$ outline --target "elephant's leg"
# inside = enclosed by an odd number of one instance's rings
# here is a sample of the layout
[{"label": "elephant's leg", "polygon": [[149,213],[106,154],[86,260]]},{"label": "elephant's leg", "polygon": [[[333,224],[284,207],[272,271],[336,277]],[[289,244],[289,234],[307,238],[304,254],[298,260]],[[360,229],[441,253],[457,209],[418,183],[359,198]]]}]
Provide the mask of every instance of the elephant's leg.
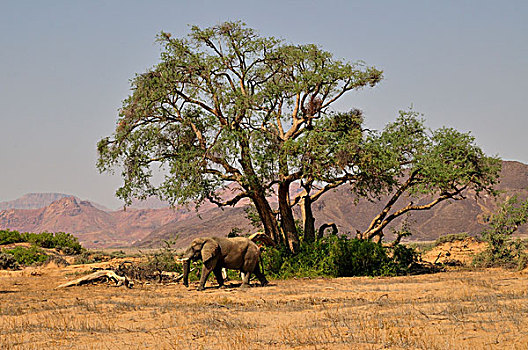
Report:
[{"label": "elephant's leg", "polygon": [[242,272],[242,283],[241,288],[243,288],[250,287],[250,281],[251,273],[249,272]]},{"label": "elephant's leg", "polygon": [[262,286],[264,286],[268,284],[269,283],[266,278],[264,274],[260,271],[260,267],[258,263],[255,268],[254,272],[256,276],[259,280]]},{"label": "elephant's leg", "polygon": [[205,284],[209,275],[212,270],[212,269],[207,268],[205,264],[203,266],[199,284],[199,287],[196,289],[200,291],[205,289]]},{"label": "elephant's leg", "polygon": [[222,287],[224,285],[223,270],[221,267],[216,267],[213,271],[215,275],[217,281],[219,285],[219,287]]},{"label": "elephant's leg", "polygon": [[189,287],[188,278],[190,270],[190,260],[188,259],[183,261],[183,282],[184,286]]}]

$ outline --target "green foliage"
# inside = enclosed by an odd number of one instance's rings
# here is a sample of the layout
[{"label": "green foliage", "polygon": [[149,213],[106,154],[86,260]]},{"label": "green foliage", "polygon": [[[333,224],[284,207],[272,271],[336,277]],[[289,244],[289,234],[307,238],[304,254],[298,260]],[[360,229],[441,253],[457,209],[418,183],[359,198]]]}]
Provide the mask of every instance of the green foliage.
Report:
[{"label": "green foliage", "polygon": [[416,260],[417,255],[413,249],[398,245],[392,249],[385,248],[381,245],[367,240],[351,239],[346,236],[330,235],[311,243],[303,242],[300,247],[298,254],[293,255],[285,247],[269,248],[263,253],[263,263],[265,272],[271,276],[277,278],[306,277],[326,276],[331,277],[366,276],[394,275],[407,273],[410,265]]},{"label": "green foliage", "polygon": [[62,232],[52,233],[47,232],[37,233],[19,233],[18,231],[2,230],[0,233],[0,245],[7,244],[25,242],[31,243],[39,247],[52,249],[53,248],[58,249],[69,255],[79,254],[83,249],[77,238],[70,234]]},{"label": "green foliage", "polygon": [[487,249],[476,257],[474,261],[476,265],[485,267],[496,266],[513,267],[524,268],[527,261],[526,253],[524,253],[525,247],[524,243],[520,240],[512,240],[512,235],[519,227],[528,221],[528,199],[520,202],[516,195],[507,199],[501,204],[499,208],[489,219],[488,227],[481,235],[482,239],[489,244]]},{"label": "green foliage", "polygon": [[[77,238],[70,234],[61,232],[55,234],[46,232],[40,233],[19,233],[18,231],[0,230],[0,245],[16,243],[31,243],[30,247],[17,246],[11,249],[3,249],[1,253],[0,266],[6,266],[10,268],[16,267],[16,264],[27,265],[42,263],[48,260],[48,255],[38,247],[47,248],[53,248],[61,250],[66,254],[80,254],[83,250]],[[17,263],[13,264],[13,259]]]},{"label": "green foliage", "polygon": [[160,272],[164,271],[171,272],[177,272],[181,273],[183,272],[181,264],[177,263],[174,257],[175,255],[174,251],[169,247],[165,247],[150,255],[149,256],[145,265],[145,269],[150,269],[154,271]]},{"label": "green foliage", "polygon": [[21,234],[17,231],[5,230],[0,230],[0,245],[2,245],[14,243],[24,242],[24,239],[23,239]]},{"label": "green foliage", "polygon": [[[193,201],[199,204],[208,199],[219,205],[233,205],[243,198],[250,198],[258,208],[258,214],[266,225],[265,230],[278,240],[279,230],[267,197],[278,181],[286,187],[306,176],[319,180],[333,180],[353,156],[361,137],[361,116],[359,111],[348,113],[329,113],[333,105],[347,92],[377,85],[382,78],[383,72],[362,62],[348,62],[336,59],[328,52],[313,44],[293,45],[272,37],[263,37],[241,22],[227,22],[208,28],[193,27],[187,37],[177,38],[163,32],[157,37],[162,49],[160,62],[143,74],[138,74],[132,81],[131,94],[123,103],[114,134],[98,142],[98,167],[101,172],[122,169],[123,186],[117,190],[117,196],[129,204],[132,199],[154,195],[175,204],[184,204]],[[219,194],[235,182],[237,193],[226,201]],[[281,212],[291,213],[290,204],[279,200]],[[157,169],[165,176],[161,181],[151,181]],[[286,232],[294,238],[296,232]],[[283,229],[291,230],[289,223]]]},{"label": "green foliage", "polygon": [[468,133],[463,133],[451,128],[442,128],[435,130],[430,130],[426,128],[420,114],[414,111],[401,111],[396,121],[387,125],[382,132],[370,132],[362,150],[364,159],[361,169],[361,176],[355,189],[360,194],[367,196],[376,196],[382,194],[389,194],[398,189],[402,189],[412,196],[418,194],[447,195],[451,198],[456,198],[462,191],[470,188],[477,192],[485,191],[494,193],[492,186],[497,183],[501,166],[498,158],[486,156],[483,152],[475,143],[475,138]]},{"label": "green foliage", "polygon": [[244,207],[245,216],[250,222],[253,227],[257,229],[262,230],[263,227],[262,222],[257,211],[256,207],[254,205],[250,205],[245,208]]},{"label": "green foliage", "polygon": [[77,238],[71,234],[62,232],[55,233],[51,242],[52,247],[60,250],[64,253],[70,255],[79,254],[83,249]]},{"label": "green foliage", "polygon": [[391,252],[390,256],[392,261],[391,264],[392,271],[396,274],[402,274],[410,272],[410,270],[419,258],[419,254],[415,248],[408,246],[399,244],[395,246],[387,249]]},{"label": "green foliage", "polygon": [[[134,196],[158,195],[171,201],[201,200],[211,195],[228,180],[244,185],[257,181],[263,185],[276,179],[280,156],[290,163],[288,145],[305,131],[299,123],[289,135],[284,127],[296,119],[305,119],[304,123],[312,125],[312,120],[323,118],[324,110],[345,92],[368,86],[374,86],[382,79],[382,72],[361,62],[349,63],[334,59],[331,54],[314,45],[290,45],[272,37],[261,37],[252,29],[239,22],[227,22],[213,27],[202,29],[194,26],[187,38],[176,38],[167,33],[160,33],[157,41],[162,45],[161,62],[146,73],[137,75],[132,82],[132,95],[124,101],[117,127],[113,137],[101,140],[98,145],[99,157],[98,166],[101,171],[109,170],[117,165],[122,166],[125,183],[117,192],[127,202]],[[151,182],[152,173],[150,164],[162,164],[168,175],[160,186],[156,187]],[[333,127],[337,128],[346,122],[332,122]]]},{"label": "green foliage", "polygon": [[32,243],[40,247],[50,249],[55,247],[54,233],[44,232],[40,233],[23,233],[22,235],[24,239],[25,243],[26,242]]},{"label": "green foliage", "polygon": [[[352,187],[358,196],[379,199],[383,196],[389,197],[383,210],[374,219],[365,234],[366,238],[371,238],[378,234],[394,219],[413,210],[428,210],[444,200],[463,200],[468,191],[496,194],[493,187],[497,182],[501,166],[499,158],[486,156],[482,150],[475,143],[474,137],[469,133],[463,133],[451,128],[441,128],[433,131],[426,128],[420,114],[411,111],[402,111],[396,121],[387,125],[382,132],[369,132],[362,146],[356,181]],[[413,198],[410,203],[395,209],[397,201],[405,197]]]},{"label": "green foliage", "polygon": [[48,257],[43,250],[35,246],[27,247],[18,246],[11,249],[3,249],[2,251],[3,253],[12,255],[18,264],[27,266],[29,265],[43,263],[47,261]]}]

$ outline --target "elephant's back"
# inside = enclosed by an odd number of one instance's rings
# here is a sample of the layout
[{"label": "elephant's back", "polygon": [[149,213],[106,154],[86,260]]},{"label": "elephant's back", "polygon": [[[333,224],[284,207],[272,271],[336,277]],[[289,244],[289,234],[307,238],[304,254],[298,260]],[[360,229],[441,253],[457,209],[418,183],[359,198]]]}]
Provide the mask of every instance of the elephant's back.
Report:
[{"label": "elephant's back", "polygon": [[248,239],[243,237],[235,237],[231,238],[224,238],[220,243],[225,267],[231,269],[238,269],[244,271],[252,271],[258,258],[259,254],[258,246],[255,243]]}]

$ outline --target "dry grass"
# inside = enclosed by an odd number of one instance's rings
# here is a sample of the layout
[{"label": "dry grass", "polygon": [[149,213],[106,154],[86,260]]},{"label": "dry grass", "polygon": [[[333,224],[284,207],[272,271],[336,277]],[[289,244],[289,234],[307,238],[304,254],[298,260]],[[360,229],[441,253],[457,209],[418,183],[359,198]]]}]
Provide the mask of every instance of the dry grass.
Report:
[{"label": "dry grass", "polygon": [[502,270],[455,271],[430,275],[390,278],[354,278],[272,281],[271,286],[246,289],[232,288],[223,289],[209,288],[202,293],[179,285],[137,284],[133,289],[117,288],[107,284],[81,286],[55,290],[56,286],[72,278],[73,268],[48,267],[14,272],[0,272],[0,349],[114,349],[118,348],[137,349],[279,349],[284,348],[307,349],[525,349],[528,342],[528,306],[527,275],[521,272],[510,272]]}]

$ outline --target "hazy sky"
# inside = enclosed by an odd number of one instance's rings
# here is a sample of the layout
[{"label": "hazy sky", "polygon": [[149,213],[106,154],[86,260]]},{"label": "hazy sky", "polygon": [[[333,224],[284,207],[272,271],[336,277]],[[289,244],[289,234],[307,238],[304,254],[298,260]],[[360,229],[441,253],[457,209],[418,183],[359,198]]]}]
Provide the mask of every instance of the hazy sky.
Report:
[{"label": "hazy sky", "polygon": [[411,106],[423,113],[429,127],[451,126],[465,132],[470,130],[487,154],[528,163],[528,1],[422,1],[286,1],[148,1],[0,0],[0,201],[11,200],[29,192],[59,192],[71,194],[115,208],[121,204],[113,195],[122,181],[118,176],[99,174],[95,166],[97,141],[113,132],[120,103],[129,93],[129,79],[158,62],[160,50],[154,39],[161,30],[180,36],[187,35],[190,25],[209,26],[228,20],[241,20],[265,36],[276,36],[292,43],[315,43],[340,58],[352,61],[361,60],[384,70],[385,79],[377,88],[349,94],[338,106],[344,109],[358,107],[364,111],[368,127],[379,129],[397,116],[397,111]]}]

